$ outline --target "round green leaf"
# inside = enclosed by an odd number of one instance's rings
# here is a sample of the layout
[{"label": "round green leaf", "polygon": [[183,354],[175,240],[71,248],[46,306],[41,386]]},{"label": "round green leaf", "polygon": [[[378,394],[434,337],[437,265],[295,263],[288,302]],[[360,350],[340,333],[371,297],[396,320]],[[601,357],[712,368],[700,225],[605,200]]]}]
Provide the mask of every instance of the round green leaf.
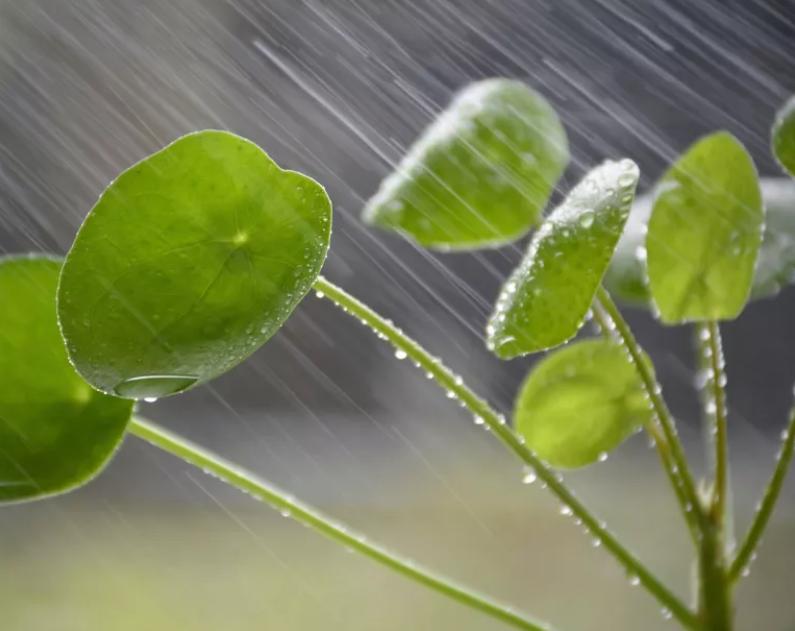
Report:
[{"label": "round green leaf", "polygon": [[552,467],[573,469],[586,466],[603,459],[627,438],[651,420],[652,412],[636,367],[632,364],[625,348],[616,340],[592,339],[574,343],[549,355],[536,365],[523,384],[515,404],[516,431],[525,438],[525,444]]},{"label": "round green leaf", "polygon": [[472,84],[460,92],[448,109],[425,130],[392,174],[383,181],[377,193],[366,205],[363,215],[364,222],[403,233],[428,248],[468,250],[502,245],[520,237],[537,223],[553,189],[569,162],[568,142],[565,131],[556,113],[544,98],[519,81],[491,79]]},{"label": "round green leaf", "polygon": [[75,371],[69,361],[57,323],[55,297],[61,265],[59,261],[44,257],[13,257],[0,260],[0,411],[0,502],[28,500],[68,491],[90,480],[108,461],[119,445],[132,412],[133,402],[102,394],[92,389]]},{"label": "round green leaf", "polygon": [[692,321],[733,319],[741,312],[749,297],[763,229],[764,209],[756,170],[752,160],[740,142],[727,132],[717,132],[698,141],[666,172],[655,188],[655,198],[646,239],[649,284],[661,321],[672,324]]},{"label": "round green leaf", "polygon": [[772,142],[774,154],[782,166],[795,177],[795,96],[792,96],[779,111],[776,117],[772,131]]},{"label": "round green leaf", "polygon": [[[765,207],[765,220],[762,243],[759,252],[751,290],[751,301],[773,296],[794,281],[795,263],[795,181],[788,178],[762,178],[759,183]],[[647,227],[652,207],[652,195],[645,195],[636,199],[604,281],[606,288],[617,298],[630,305],[650,307],[651,297],[648,287],[645,244]]]},{"label": "round green leaf", "polygon": [[503,287],[487,329],[487,345],[500,358],[507,359],[557,346],[573,337],[583,324],[624,227],[633,199],[639,175],[638,167],[630,159],[619,162],[609,161],[591,171],[547,219],[531,241],[526,256]]},{"label": "round green leaf", "polygon": [[65,262],[58,291],[58,314],[69,354],[77,370],[99,390],[130,398],[154,398],[173,394],[216,377],[243,361],[277,331],[316,280],[327,254],[331,230],[331,204],[323,188],[305,175],[280,169],[258,146],[227,132],[207,131],[185,136],[121,174],[102,195],[81,228]]}]

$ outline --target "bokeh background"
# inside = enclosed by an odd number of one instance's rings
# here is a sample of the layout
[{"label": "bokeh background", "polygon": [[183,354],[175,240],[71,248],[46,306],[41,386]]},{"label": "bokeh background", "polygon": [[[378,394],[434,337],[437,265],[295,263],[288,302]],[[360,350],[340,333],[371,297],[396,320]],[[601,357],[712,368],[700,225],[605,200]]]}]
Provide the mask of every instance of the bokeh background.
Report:
[{"label": "bokeh background", "polygon": [[[558,194],[605,157],[631,157],[640,164],[646,188],[675,156],[702,134],[725,127],[746,143],[763,175],[778,175],[767,145],[774,110],[795,90],[795,1],[780,0],[0,0],[0,253],[36,250],[64,253],[99,193],[119,171],[189,130],[226,128],[260,143],[282,166],[307,172],[326,186],[335,205],[335,232],[325,274],[394,319],[505,411],[534,357],[503,364],[485,352],[481,333],[501,281],[521,257],[521,245],[478,254],[430,255],[395,237],[366,229],[357,219],[363,203],[417,134],[465,83],[492,75],[522,78],[544,94],[562,114],[575,157]],[[243,464],[393,548],[570,630],[673,628],[641,588],[633,588],[611,558],[588,540],[538,485],[522,485],[520,467],[494,439],[412,367],[360,325],[325,303],[308,296],[281,332],[245,364],[206,387],[147,406],[142,412]],[[0,630],[11,631],[346,629],[499,629],[498,625],[390,574],[131,437],[108,469],[92,485],[57,500],[0,509]],[[751,306],[737,321],[725,325],[735,502],[742,534],[770,469],[795,382],[795,289]],[[613,529],[680,593],[689,596],[689,544],[653,452],[638,435],[603,464],[566,477]],[[740,629],[795,629],[795,485],[789,484],[756,564],[738,594]],[[696,468],[704,471],[689,330],[661,328],[642,312],[628,311],[627,316],[653,357]]]}]

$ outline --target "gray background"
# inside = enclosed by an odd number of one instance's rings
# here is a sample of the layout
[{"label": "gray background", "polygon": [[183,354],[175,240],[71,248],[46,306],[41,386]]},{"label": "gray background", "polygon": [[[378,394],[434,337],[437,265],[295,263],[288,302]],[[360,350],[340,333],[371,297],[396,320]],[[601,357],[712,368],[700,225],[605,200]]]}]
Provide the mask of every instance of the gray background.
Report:
[{"label": "gray background", "polygon": [[[746,143],[763,175],[778,175],[767,145],[773,113],[795,88],[795,4],[789,0],[736,1],[500,0],[422,1],[0,0],[0,252],[67,251],[78,225],[104,187],[120,170],[186,132],[209,127],[228,129],[258,142],[282,166],[307,172],[326,186],[335,205],[335,232],[325,274],[395,320],[506,411],[533,358],[503,364],[484,351],[481,332],[501,281],[521,257],[521,245],[479,254],[436,255],[360,225],[359,209],[406,147],[461,85],[496,74],[524,79],[555,104],[569,131],[574,160],[560,188],[565,191],[590,167],[607,157],[631,157],[640,164],[646,188],[675,156],[702,134],[725,127]],[[207,387],[147,407],[145,413],[238,460],[372,534],[568,629],[666,628],[649,597],[629,587],[614,563],[561,517],[542,489],[522,487],[516,463],[424,377],[361,326],[310,296],[278,335],[245,364]],[[449,605],[343,552],[131,439],[103,476],[88,488],[54,502],[0,509],[0,565],[13,569],[0,578],[0,623],[14,631],[61,629],[347,628],[498,628],[487,620]],[[789,324],[795,315],[795,292],[788,290],[774,300],[755,304],[725,328],[736,501],[742,529],[764,481],[792,398],[795,359]],[[687,594],[687,544],[653,455],[638,436],[603,465],[570,477],[577,488],[664,577]],[[793,501],[790,486],[756,570],[740,594],[742,628],[792,629]],[[626,313],[654,360],[697,467],[701,461],[689,331],[662,328],[641,312]]]}]

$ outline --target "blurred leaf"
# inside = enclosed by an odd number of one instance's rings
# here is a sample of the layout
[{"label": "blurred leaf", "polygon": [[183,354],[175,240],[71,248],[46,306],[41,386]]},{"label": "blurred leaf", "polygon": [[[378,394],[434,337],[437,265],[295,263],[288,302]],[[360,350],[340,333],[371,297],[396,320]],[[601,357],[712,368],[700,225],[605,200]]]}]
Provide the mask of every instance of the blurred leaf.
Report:
[{"label": "blurred leaf", "polygon": [[133,402],[102,394],[92,389],[75,371],[69,362],[57,323],[55,297],[61,265],[59,261],[41,256],[37,257],[13,257],[0,260],[0,421],[0,502],[32,499],[67,491],[87,482],[104,466],[119,445],[132,412]]},{"label": "blurred leaf", "polygon": [[487,329],[487,341],[490,349],[504,359],[539,351],[561,344],[574,336],[582,325],[622,232],[632,203],[639,175],[638,167],[630,159],[619,162],[607,162],[591,171],[547,219],[533,238],[524,259],[503,287]]},{"label": "blurred leaf", "polygon": [[[763,231],[763,240],[760,248],[751,290],[751,300],[757,300],[776,295],[781,289],[792,283],[795,269],[795,181],[788,178],[762,178],[759,183],[765,207],[765,223]],[[647,283],[645,239],[652,206],[652,195],[644,195],[636,200],[604,281],[605,286],[615,297],[628,304],[649,307],[651,298]]]},{"label": "blurred leaf", "polygon": [[772,131],[772,142],[774,154],[781,165],[795,177],[795,96],[792,96],[782,107],[777,114]]},{"label": "blurred leaf", "polygon": [[793,272],[795,268],[795,180],[781,178],[771,179],[760,180],[760,186],[765,207],[763,238],[756,266],[751,295],[753,300],[772,296],[794,281]]},{"label": "blurred leaf", "polygon": [[593,339],[574,343],[549,355],[536,365],[522,386],[515,405],[516,431],[525,438],[525,444],[551,466],[559,468],[579,468],[606,458],[608,454],[651,419],[652,413],[641,380],[624,347],[616,340]]},{"label": "blurred leaf", "polygon": [[740,142],[727,132],[717,132],[699,140],[665,173],[655,187],[655,197],[646,240],[649,285],[661,321],[672,324],[690,321],[733,319],[741,312],[749,296],[762,235],[764,212],[760,189],[753,161]]},{"label": "blurred leaf", "polygon": [[103,194],[80,230],[64,266],[58,293],[59,317],[69,353],[78,371],[97,388],[129,398],[154,398],[179,392],[222,374],[244,360],[275,333],[316,280],[328,250],[331,224],[331,204],[322,187],[306,176],[281,169],[256,145],[226,132],[208,131],[186,136],[124,172]]},{"label": "blurred leaf", "polygon": [[410,149],[393,174],[386,178],[364,210],[363,219],[367,223],[406,234],[422,245],[430,248],[467,250],[499,246],[519,238],[538,222],[552,190],[568,164],[569,156],[565,131],[556,113],[544,98],[520,82],[502,79],[490,79],[473,84],[460,92],[448,109],[430,125]]},{"label": "blurred leaf", "polygon": [[653,199],[651,195],[647,194],[635,199],[623,233],[616,247],[613,258],[604,278],[605,288],[615,297],[623,302],[635,305],[649,306],[651,297],[648,287],[645,241],[648,222],[651,212]]}]

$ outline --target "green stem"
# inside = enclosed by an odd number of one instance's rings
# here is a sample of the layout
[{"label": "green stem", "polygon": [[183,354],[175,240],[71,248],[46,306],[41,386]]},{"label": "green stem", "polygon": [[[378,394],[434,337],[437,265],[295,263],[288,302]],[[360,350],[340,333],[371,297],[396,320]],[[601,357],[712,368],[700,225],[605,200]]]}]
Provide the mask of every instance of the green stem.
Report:
[{"label": "green stem", "polygon": [[661,390],[650,365],[644,359],[641,348],[608,292],[601,285],[597,291],[597,299],[615,325],[617,334],[626,347],[637,369],[671,454],[686,502],[682,507],[686,514],[691,509],[701,532],[707,525],[702,505],[697,492],[694,480],[682,448],[673,419],[661,394]]},{"label": "green stem", "polygon": [[[675,494],[694,544],[699,545],[699,528],[692,505],[685,494],[679,471],[672,454],[670,447],[658,423],[648,423],[645,428],[654,444],[672,488]],[[600,333],[607,339],[615,339],[622,341],[618,334],[616,325],[612,319],[608,316],[598,298],[594,303],[592,309],[594,320],[599,327]]]},{"label": "green stem", "polygon": [[727,413],[725,391],[726,380],[721,336],[718,324],[713,320],[697,326],[697,340],[699,351],[699,366],[706,376],[702,397],[708,449],[711,456],[713,475],[713,482],[706,519],[708,524],[703,533],[702,544],[699,549],[698,574],[699,617],[706,631],[730,631],[733,625],[732,589],[727,567],[728,553],[732,538],[732,521],[730,517],[731,491],[729,481]]},{"label": "green stem", "polygon": [[487,402],[467,387],[461,379],[388,320],[384,319],[367,306],[321,276],[314,285],[319,297],[327,297],[348,313],[359,319],[392,345],[400,355],[411,359],[453,397],[458,399],[474,416],[494,433],[526,466],[530,467],[551,492],[571,511],[573,517],[581,521],[598,543],[611,553],[647,590],[687,628],[696,629],[697,623],[693,612],[685,605],[646,568],[643,563],[624,547],[607,528],[573,493],[561,480],[559,474],[551,469],[523,444],[523,440],[507,426],[505,418],[494,411]]},{"label": "green stem", "polygon": [[795,449],[795,407],[793,407],[787,427],[782,435],[783,442],[773,474],[766,488],[761,502],[752,522],[751,526],[732,563],[729,572],[729,579],[733,583],[746,574],[749,567],[754,558],[763,534],[775,507],[785,480]]},{"label": "green stem", "polygon": [[728,509],[730,502],[731,492],[729,482],[727,409],[726,409],[724,360],[720,330],[716,322],[711,321],[697,327],[702,359],[702,366],[708,370],[704,395],[704,410],[708,428],[707,433],[713,452],[714,483],[710,503],[710,518],[715,525],[725,552],[730,542],[732,527]]},{"label": "green stem", "polygon": [[726,565],[725,549],[722,541],[723,537],[719,525],[711,521],[703,535],[698,556],[698,614],[700,622],[704,631],[731,631],[734,617],[731,588]]},{"label": "green stem", "polygon": [[129,425],[130,433],[243,491],[267,503],[275,509],[337,542],[424,586],[513,627],[529,631],[550,631],[550,627],[514,610],[510,607],[494,601],[431,572],[379,546],[367,542],[364,537],[304,504],[294,499],[284,491],[259,478],[253,474],[180,436],[158,426],[150,421],[139,416],[134,416]]}]

